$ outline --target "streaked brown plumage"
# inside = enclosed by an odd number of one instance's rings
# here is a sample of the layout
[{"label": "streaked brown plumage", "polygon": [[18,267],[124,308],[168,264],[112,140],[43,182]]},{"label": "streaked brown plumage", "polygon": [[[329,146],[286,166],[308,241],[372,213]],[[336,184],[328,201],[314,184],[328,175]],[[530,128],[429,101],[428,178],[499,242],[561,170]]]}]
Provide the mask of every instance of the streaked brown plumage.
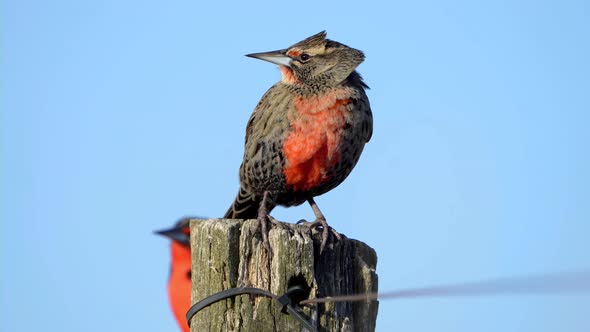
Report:
[{"label": "streaked brown plumage", "polygon": [[323,194],[340,184],[350,173],[357,162],[365,144],[372,136],[372,114],[362,78],[354,69],[365,59],[362,52],[326,38],[326,32],[321,32],[283,50],[247,55],[280,65],[282,79],[267,91],[256,107],[247,125],[243,160],[240,170],[240,190],[235,200],[227,212],[225,218],[243,219],[258,218],[265,245],[268,250],[267,221],[277,222],[268,213],[277,205],[290,206],[299,205],[306,201],[310,203],[316,217],[312,227],[323,226],[322,251],[328,238],[329,226],[312,198]]}]

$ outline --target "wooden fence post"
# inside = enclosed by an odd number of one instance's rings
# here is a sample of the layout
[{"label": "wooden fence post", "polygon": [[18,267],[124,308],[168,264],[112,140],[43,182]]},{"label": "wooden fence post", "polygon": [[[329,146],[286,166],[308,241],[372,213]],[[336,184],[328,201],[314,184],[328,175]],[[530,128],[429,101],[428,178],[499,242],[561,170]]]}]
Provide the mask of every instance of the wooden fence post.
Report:
[{"label": "wooden fence post", "polygon": [[[192,284],[192,304],[223,289],[238,287],[255,287],[267,290],[274,294],[281,295],[292,285],[302,285],[310,289],[310,298],[370,292],[377,292],[376,255],[374,250],[362,242],[345,238],[326,248],[323,254],[319,255],[320,235],[316,234],[311,235],[305,226],[286,223],[284,227],[272,227],[268,237],[273,253],[269,256],[262,246],[259,236],[252,236],[256,220],[209,219],[209,220],[191,220]],[[212,331],[301,331],[301,324],[292,317],[282,313],[280,304],[267,298],[242,295],[213,304],[198,313],[192,318],[191,332]],[[340,302],[314,305],[303,310],[319,331],[374,331],[378,306],[378,302]]]}]

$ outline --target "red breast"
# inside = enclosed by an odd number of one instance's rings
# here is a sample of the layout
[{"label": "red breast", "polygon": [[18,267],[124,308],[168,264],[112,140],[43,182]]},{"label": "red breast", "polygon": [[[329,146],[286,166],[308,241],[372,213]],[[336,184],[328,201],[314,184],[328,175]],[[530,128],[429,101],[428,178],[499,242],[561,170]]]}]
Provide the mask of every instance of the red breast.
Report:
[{"label": "red breast", "polygon": [[340,148],[342,133],[346,127],[346,105],[350,103],[351,99],[347,97],[346,91],[341,89],[317,96],[303,97],[296,97],[293,101],[294,111],[287,113],[291,129],[283,144],[283,151],[286,161],[283,171],[286,185],[296,191],[307,191],[321,185],[329,180],[328,171],[335,166],[340,159]]},{"label": "red breast", "polygon": [[189,309],[191,304],[191,259],[190,248],[185,245],[172,241],[171,244],[171,255],[172,260],[170,276],[168,283],[168,291],[169,301],[174,315],[183,332],[189,332],[190,330],[185,317],[186,313]]}]

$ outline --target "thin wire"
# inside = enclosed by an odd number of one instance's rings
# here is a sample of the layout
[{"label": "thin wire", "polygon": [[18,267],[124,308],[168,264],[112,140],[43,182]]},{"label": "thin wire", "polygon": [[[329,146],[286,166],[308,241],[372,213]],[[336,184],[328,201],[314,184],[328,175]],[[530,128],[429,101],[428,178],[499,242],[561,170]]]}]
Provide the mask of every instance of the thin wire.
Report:
[{"label": "thin wire", "polygon": [[582,272],[552,274],[550,275],[495,279],[474,282],[408,289],[403,290],[380,293],[369,292],[369,293],[308,299],[300,302],[300,305],[331,302],[372,301],[379,299],[387,299],[429,297],[464,296],[472,296],[510,294],[537,294],[560,293],[583,292],[590,292],[590,271],[580,271]]}]

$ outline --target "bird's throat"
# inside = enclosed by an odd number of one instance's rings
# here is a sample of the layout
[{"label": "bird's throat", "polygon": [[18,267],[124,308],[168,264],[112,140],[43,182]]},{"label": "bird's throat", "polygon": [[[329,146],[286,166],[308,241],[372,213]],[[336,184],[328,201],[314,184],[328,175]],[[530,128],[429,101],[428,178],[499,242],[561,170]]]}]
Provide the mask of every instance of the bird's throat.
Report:
[{"label": "bird's throat", "polygon": [[281,64],[280,68],[282,76],[281,82],[288,84],[293,84],[297,83],[297,80],[292,69],[286,66],[282,66]]}]

